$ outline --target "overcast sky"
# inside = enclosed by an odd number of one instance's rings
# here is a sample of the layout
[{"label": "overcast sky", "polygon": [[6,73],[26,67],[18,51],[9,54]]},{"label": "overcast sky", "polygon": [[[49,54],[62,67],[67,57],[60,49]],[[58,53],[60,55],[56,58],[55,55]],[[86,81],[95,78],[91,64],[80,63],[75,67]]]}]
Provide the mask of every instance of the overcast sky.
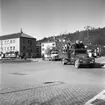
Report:
[{"label": "overcast sky", "polygon": [[78,30],[84,30],[84,27],[88,25],[94,27],[105,27],[105,0],[1,0],[1,3],[0,10],[2,10],[1,15],[2,20],[1,21],[2,31],[2,35],[6,34],[15,33],[19,32],[21,27],[23,30],[23,32],[33,36],[39,39],[45,37],[54,35],[58,35],[61,33],[74,32]]}]

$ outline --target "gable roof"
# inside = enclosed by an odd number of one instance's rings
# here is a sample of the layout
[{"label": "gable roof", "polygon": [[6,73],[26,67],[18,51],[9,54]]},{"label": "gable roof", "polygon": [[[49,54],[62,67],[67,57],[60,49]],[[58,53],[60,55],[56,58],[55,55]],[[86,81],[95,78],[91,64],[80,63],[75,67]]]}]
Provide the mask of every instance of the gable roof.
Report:
[{"label": "gable roof", "polygon": [[9,39],[18,38],[23,37],[28,38],[37,39],[33,37],[26,34],[22,32],[18,33],[15,33],[7,35],[0,36],[0,40]]}]

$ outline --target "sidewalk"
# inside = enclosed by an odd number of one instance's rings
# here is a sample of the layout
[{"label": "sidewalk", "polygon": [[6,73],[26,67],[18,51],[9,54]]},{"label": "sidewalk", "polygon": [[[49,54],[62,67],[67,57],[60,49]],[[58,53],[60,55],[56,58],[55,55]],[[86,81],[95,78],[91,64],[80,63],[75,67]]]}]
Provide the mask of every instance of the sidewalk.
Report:
[{"label": "sidewalk", "polygon": [[31,61],[38,62],[42,61],[42,58],[30,58]]},{"label": "sidewalk", "polygon": [[43,59],[41,58],[27,58],[26,60],[24,59],[8,59],[0,60],[0,63],[9,63],[10,62],[12,63],[15,62],[13,63],[17,62],[15,63],[21,62],[19,63],[24,62],[39,62]]},{"label": "sidewalk", "polygon": [[31,60],[27,59],[28,60],[22,59],[6,59],[4,60],[0,60],[0,63],[13,63],[26,62],[31,62]]},{"label": "sidewalk", "polygon": [[87,102],[86,103],[85,105],[105,105],[105,90],[104,90],[97,95],[91,99]]},{"label": "sidewalk", "polygon": [[91,87],[91,86],[87,88],[87,86],[83,85],[72,84],[72,85],[60,82],[53,82],[51,83],[47,83],[37,86],[32,86],[28,87],[24,88],[26,87],[20,89],[20,87],[18,90],[18,88],[14,90],[9,90],[8,92],[8,89],[4,91],[0,91],[0,99],[1,105],[83,105],[89,100],[101,91],[101,89],[97,90],[96,89]]}]

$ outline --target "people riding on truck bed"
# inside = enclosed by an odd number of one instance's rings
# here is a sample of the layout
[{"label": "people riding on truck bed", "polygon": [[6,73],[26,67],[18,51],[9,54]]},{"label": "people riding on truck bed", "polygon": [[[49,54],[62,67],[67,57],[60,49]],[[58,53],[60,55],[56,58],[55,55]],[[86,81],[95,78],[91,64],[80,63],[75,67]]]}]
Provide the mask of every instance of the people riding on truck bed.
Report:
[{"label": "people riding on truck bed", "polygon": [[85,49],[83,42],[82,44],[82,41],[75,40],[77,41],[73,44],[71,46],[70,44],[70,48],[68,44],[67,46],[68,46],[67,48],[67,52],[64,53],[63,55],[64,55],[62,60],[64,65],[70,63],[70,64],[74,64],[75,67],[78,68],[81,66],[79,65],[86,64],[90,66],[90,67],[94,67],[95,59],[93,57],[89,57],[87,51],[86,47]]},{"label": "people riding on truck bed", "polygon": [[82,49],[80,48],[84,49],[85,48],[83,42],[81,41],[76,40],[75,44],[73,45],[75,49]]}]

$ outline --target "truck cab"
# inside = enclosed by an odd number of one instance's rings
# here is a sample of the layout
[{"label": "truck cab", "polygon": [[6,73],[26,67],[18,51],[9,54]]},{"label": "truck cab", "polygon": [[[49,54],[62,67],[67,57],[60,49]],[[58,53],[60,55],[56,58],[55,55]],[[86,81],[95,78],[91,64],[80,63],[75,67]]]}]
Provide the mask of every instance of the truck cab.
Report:
[{"label": "truck cab", "polygon": [[[77,68],[79,68],[80,65],[83,64],[89,65],[89,67],[94,67],[95,60],[94,57],[89,57],[88,53],[87,55],[87,50],[85,49],[75,49],[75,53],[74,62],[74,66]],[[71,56],[72,58],[72,55]]]},{"label": "truck cab", "polygon": [[70,63],[68,64],[72,64],[77,68],[81,67],[79,66],[83,64],[89,65],[89,67],[94,67],[95,60],[94,57],[89,57],[87,51],[87,49],[83,48],[70,48],[72,49],[67,49],[66,53],[65,51],[65,56],[63,56],[63,60],[62,60],[64,65]]}]

